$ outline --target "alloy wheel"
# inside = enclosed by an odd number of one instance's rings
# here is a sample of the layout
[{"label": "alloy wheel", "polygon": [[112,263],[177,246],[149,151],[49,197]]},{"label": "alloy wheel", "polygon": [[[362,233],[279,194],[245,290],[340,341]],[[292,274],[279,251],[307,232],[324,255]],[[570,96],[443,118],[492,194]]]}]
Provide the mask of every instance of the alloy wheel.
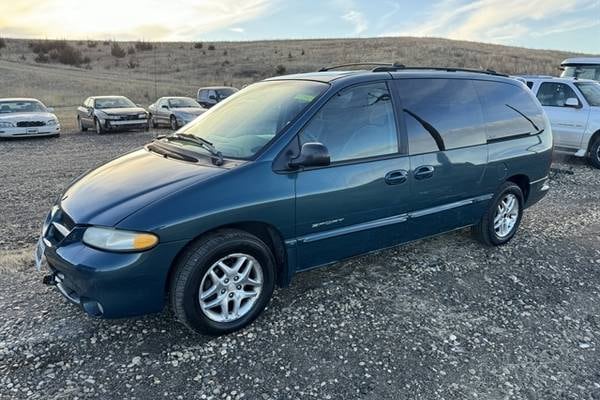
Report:
[{"label": "alloy wheel", "polygon": [[499,238],[504,238],[511,234],[519,217],[519,202],[515,194],[508,193],[499,201],[494,218],[494,231]]},{"label": "alloy wheel", "polygon": [[247,254],[235,253],[226,256],[218,260],[207,270],[201,282],[198,294],[199,303],[202,311],[208,318],[216,322],[231,322],[243,317],[249,313],[258,299],[262,290],[263,282],[263,270],[261,264],[253,257]]}]

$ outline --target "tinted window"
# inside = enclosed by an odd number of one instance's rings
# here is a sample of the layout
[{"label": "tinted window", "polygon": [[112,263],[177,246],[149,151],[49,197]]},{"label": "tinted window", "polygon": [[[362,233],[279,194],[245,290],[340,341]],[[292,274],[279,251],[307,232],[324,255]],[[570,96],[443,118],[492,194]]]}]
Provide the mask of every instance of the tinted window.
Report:
[{"label": "tinted window", "polygon": [[573,89],[569,86],[565,84],[561,83],[556,83],[546,82],[541,84],[537,94],[537,98],[543,106],[565,107],[565,103],[568,98],[578,98]]},{"label": "tinted window", "polygon": [[473,81],[480,96],[483,106],[484,114],[486,121],[486,128],[488,140],[496,140],[521,135],[538,133],[543,127],[544,119],[542,109],[536,103],[532,97],[530,92],[521,87],[507,83],[491,81]]},{"label": "tinted window", "polygon": [[397,82],[402,102],[402,108],[407,130],[409,142],[409,150],[411,154],[418,154],[476,145],[484,144],[486,141],[483,118],[479,99],[471,81],[458,79],[402,79]]},{"label": "tinted window", "polygon": [[317,113],[300,134],[300,140],[302,144],[309,142],[320,142],[328,148],[332,162],[363,158],[398,153],[398,139],[391,97],[385,82],[364,85],[356,86],[341,91],[332,97],[324,107]]}]

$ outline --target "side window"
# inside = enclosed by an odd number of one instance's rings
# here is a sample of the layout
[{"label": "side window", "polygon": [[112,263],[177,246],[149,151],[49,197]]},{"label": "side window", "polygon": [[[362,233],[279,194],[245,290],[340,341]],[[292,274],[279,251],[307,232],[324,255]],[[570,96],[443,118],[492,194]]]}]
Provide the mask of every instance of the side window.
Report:
[{"label": "side window", "polygon": [[302,131],[299,136],[301,144],[309,142],[320,142],[328,148],[332,162],[350,160],[398,153],[398,138],[391,96],[385,83],[371,83],[344,89],[332,97],[319,111]]},{"label": "side window", "polygon": [[486,122],[487,141],[491,141],[500,140],[512,137],[538,133],[543,127],[544,122],[543,111],[536,103],[532,96],[531,92],[527,91],[520,86],[514,85],[508,83],[493,81],[476,81],[475,84],[483,105],[484,114]]},{"label": "side window", "polygon": [[397,82],[401,98],[403,114],[407,130],[410,154],[419,154],[485,144],[486,140],[480,101],[474,88],[472,81],[463,79],[401,79]]},{"label": "side window", "polygon": [[578,98],[573,89],[569,86],[563,83],[559,83],[543,82],[540,87],[537,94],[537,98],[543,106],[565,107],[565,103],[568,98]]},{"label": "side window", "polygon": [[207,98],[211,101],[215,101],[215,99],[218,99],[216,92],[213,90],[209,90]]}]

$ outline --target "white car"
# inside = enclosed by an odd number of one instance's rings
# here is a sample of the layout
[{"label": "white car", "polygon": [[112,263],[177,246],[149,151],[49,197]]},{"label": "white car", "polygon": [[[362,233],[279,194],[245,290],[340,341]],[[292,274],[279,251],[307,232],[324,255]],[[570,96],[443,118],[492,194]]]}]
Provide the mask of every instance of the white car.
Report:
[{"label": "white car", "polygon": [[593,80],[570,78],[560,78],[545,76],[522,76],[526,81],[527,86],[532,90],[543,107],[551,123],[554,139],[554,151],[569,154],[579,157],[587,157],[591,164],[600,169],[600,83]]},{"label": "white car", "polygon": [[60,127],[59,120],[53,112],[53,108],[48,108],[39,100],[27,98],[9,98],[5,99],[0,99],[0,138],[15,137],[49,136],[58,137],[60,134]]}]

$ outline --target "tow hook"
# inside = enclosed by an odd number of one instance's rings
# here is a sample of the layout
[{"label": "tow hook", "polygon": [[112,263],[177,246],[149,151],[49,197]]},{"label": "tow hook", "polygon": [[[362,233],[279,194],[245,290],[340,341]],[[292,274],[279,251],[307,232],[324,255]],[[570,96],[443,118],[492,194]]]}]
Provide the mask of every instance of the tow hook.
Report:
[{"label": "tow hook", "polygon": [[42,283],[45,285],[47,285],[52,286],[57,284],[56,280],[54,275],[47,275],[43,277]]}]

